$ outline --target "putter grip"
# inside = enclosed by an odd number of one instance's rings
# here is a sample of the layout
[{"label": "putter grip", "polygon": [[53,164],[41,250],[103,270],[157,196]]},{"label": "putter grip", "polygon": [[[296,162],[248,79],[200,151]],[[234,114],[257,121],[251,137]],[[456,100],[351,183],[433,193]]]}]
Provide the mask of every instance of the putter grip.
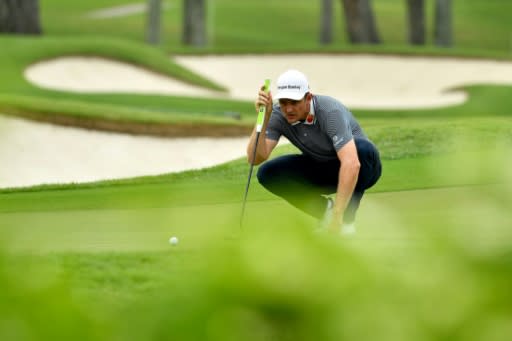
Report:
[{"label": "putter grip", "polygon": [[[256,128],[256,132],[261,132],[263,126],[265,115],[266,110],[265,106],[260,106],[259,109],[257,120]],[[264,85],[264,91],[268,93],[270,89],[270,79],[266,79]]]}]

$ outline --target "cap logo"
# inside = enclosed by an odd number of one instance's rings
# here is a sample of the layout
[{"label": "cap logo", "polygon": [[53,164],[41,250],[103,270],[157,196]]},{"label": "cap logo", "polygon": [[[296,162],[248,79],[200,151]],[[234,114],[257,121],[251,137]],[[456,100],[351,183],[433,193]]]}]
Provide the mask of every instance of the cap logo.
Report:
[{"label": "cap logo", "polygon": [[277,99],[286,98],[294,100],[298,100],[302,98],[305,93],[309,91],[308,81],[304,74],[299,71],[295,70],[289,70],[284,73],[280,75],[277,81],[277,92],[274,98]]},{"label": "cap logo", "polygon": [[280,90],[287,89],[299,89],[300,91],[301,87],[302,86],[297,85],[283,85],[276,87]]}]

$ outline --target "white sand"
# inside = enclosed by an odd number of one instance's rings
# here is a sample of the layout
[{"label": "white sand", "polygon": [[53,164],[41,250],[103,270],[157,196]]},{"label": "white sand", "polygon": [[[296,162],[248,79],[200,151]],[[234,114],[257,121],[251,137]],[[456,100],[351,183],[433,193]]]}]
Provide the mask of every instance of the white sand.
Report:
[{"label": "white sand", "polygon": [[362,55],[272,55],[260,56],[249,55],[245,56],[195,56],[177,57],[176,61],[198,73],[228,87],[232,97],[240,99],[253,99],[255,85],[262,83],[262,79],[269,77],[275,81],[281,72],[289,68],[299,69],[307,75],[313,92],[320,94],[327,94],[339,99],[350,108],[376,108],[383,109],[440,107],[464,103],[467,97],[463,91],[454,91],[453,88],[471,84],[512,84],[512,62],[504,62],[480,60],[464,60],[449,58],[434,58]]},{"label": "white sand", "polygon": [[25,70],[25,78],[43,88],[82,93],[123,92],[206,97],[226,97],[251,101],[254,97],[254,90],[267,77],[275,80],[282,71],[291,68],[297,68],[308,75],[313,93],[328,94],[339,99],[351,108],[386,109],[431,108],[462,104],[467,98],[466,93],[455,88],[465,85],[478,84],[512,84],[512,62],[445,58],[408,57],[357,55],[245,55],[241,56],[175,56],[177,62],[228,88],[229,94],[222,94],[191,85],[126,64],[95,57],[66,57],[34,64]]},{"label": "white sand", "polygon": [[[340,99],[351,108],[410,108],[435,107],[458,104],[467,99],[463,91],[449,91],[454,87],[469,84],[512,84],[512,63],[491,61],[438,58],[344,55],[252,56],[241,56],[176,57],[176,61],[227,87],[230,91],[225,97],[252,100],[255,91],[267,76],[275,80],[279,73],[288,68],[298,68],[309,76],[313,92],[331,95]],[[219,164],[244,155],[247,138],[202,139],[167,139],[98,132],[56,126],[0,116],[0,187],[28,186],[37,184],[79,182],[174,172]],[[67,57],[35,64],[26,70],[25,75],[28,80],[41,87],[59,90],[91,93],[108,92],[175,94],[186,96],[219,97],[217,93],[196,87],[128,65],[99,58]]]},{"label": "white sand", "polygon": [[210,97],[218,97],[222,95],[217,92],[190,85],[178,80],[163,76],[133,65],[95,57],[66,57],[33,64],[25,70],[24,76],[30,82],[41,87],[49,89],[81,93],[131,93]]},{"label": "white sand", "polygon": [[171,139],[100,132],[33,122],[0,115],[0,183],[0,187],[15,187],[49,183],[85,182],[106,179],[130,177],[142,175],[152,175],[208,167],[244,156],[247,137],[214,139],[215,138],[181,138]]}]

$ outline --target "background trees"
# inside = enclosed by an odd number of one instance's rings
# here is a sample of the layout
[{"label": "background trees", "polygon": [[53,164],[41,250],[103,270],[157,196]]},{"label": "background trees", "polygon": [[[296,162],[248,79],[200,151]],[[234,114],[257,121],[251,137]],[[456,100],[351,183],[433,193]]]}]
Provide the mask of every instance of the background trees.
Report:
[{"label": "background trees", "polygon": [[434,29],[434,40],[436,45],[441,46],[448,47],[453,45],[452,36],[452,0],[435,0],[435,6]]},{"label": "background trees", "polygon": [[375,44],[380,43],[380,40],[373,12],[371,0],[341,0],[346,24],[346,29],[350,42],[354,44],[365,43]]},{"label": "background trees", "polygon": [[8,33],[27,34],[40,34],[42,33],[40,21],[39,6],[39,0],[0,0],[0,32]]},{"label": "background trees", "polygon": [[[426,35],[427,29],[425,9],[426,4],[433,4],[434,8],[433,33],[433,41],[436,45],[445,47],[453,45],[452,22],[452,0],[395,0],[405,2],[407,10],[406,14],[407,26],[406,38],[409,43],[415,45],[424,45],[427,39]],[[373,6],[375,2],[371,0],[340,0],[340,4],[345,22],[344,30],[351,44],[377,44],[381,42],[381,36],[377,24],[377,17],[379,13],[374,10]],[[0,0],[0,32],[23,34],[42,34],[39,10],[39,0]],[[184,45],[195,46],[206,46],[208,42],[207,25],[207,0],[183,0],[183,11],[181,27],[181,41]],[[149,43],[158,44],[161,39],[161,17],[163,4],[162,0],[147,0],[148,11],[146,25],[146,39]],[[319,40],[321,44],[330,44],[333,40],[334,15],[333,11],[335,0],[321,0],[321,15]]]},{"label": "background trees", "polygon": [[332,42],[333,38],[333,0],[321,0],[321,11],[320,26],[321,24],[320,33],[320,44],[328,44]]},{"label": "background trees", "polygon": [[[452,35],[452,0],[434,0],[434,42],[436,46],[447,47],[452,46],[453,42]],[[421,45],[425,44],[425,30],[425,0],[407,0],[408,38],[409,43],[415,45]]]},{"label": "background trees", "polygon": [[148,43],[153,44],[158,44],[160,41],[161,25],[160,21],[161,17],[161,12],[162,8],[161,4],[161,0],[148,0],[147,5],[148,9],[147,13],[146,34],[146,39]]},{"label": "background trees", "polygon": [[426,36],[425,23],[425,19],[424,0],[407,0],[407,26],[408,30],[407,35],[409,43],[415,45],[421,45],[425,44]]},{"label": "background trees", "polygon": [[[204,46],[207,42],[207,34],[206,30],[207,26],[207,15],[206,0],[183,0],[183,13],[182,36],[182,41],[185,45],[200,46]],[[146,39],[149,44],[157,44],[160,42],[161,24],[162,2],[161,0],[147,0],[147,8]]]},{"label": "background trees", "polygon": [[205,46],[207,43],[207,27],[206,23],[207,19],[207,15],[206,0],[184,0],[183,7],[183,19],[182,42],[187,45],[200,46]]},{"label": "background trees", "polygon": [[[362,43],[377,44],[381,41],[374,14],[373,3],[369,0],[341,0],[345,22],[345,30],[350,42],[354,44]],[[413,45],[424,45],[426,42],[426,25],[425,0],[404,0],[406,4],[406,10],[407,30],[406,34],[408,42]],[[434,43],[438,46],[448,47],[453,45],[452,30],[452,0],[434,0]],[[321,7],[322,15],[321,13],[320,42],[324,44],[332,42],[332,2],[329,0],[322,0]]]}]

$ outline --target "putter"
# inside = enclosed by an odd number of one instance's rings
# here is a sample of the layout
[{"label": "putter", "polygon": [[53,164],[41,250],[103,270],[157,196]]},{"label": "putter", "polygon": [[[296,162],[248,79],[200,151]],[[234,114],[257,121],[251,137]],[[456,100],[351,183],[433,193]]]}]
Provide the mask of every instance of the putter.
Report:
[{"label": "putter", "polygon": [[[260,106],[259,109],[256,126],[256,138],[255,143],[252,160],[250,166],[248,178],[247,183],[245,188],[245,192],[243,200],[242,209],[240,220],[240,228],[243,228],[243,221],[246,203],[247,198],[251,179],[254,166],[254,162],[256,155],[258,142],[261,131],[263,126],[265,115],[266,110],[265,106]],[[264,92],[268,92],[270,88],[270,79],[266,79],[264,85]]]}]

